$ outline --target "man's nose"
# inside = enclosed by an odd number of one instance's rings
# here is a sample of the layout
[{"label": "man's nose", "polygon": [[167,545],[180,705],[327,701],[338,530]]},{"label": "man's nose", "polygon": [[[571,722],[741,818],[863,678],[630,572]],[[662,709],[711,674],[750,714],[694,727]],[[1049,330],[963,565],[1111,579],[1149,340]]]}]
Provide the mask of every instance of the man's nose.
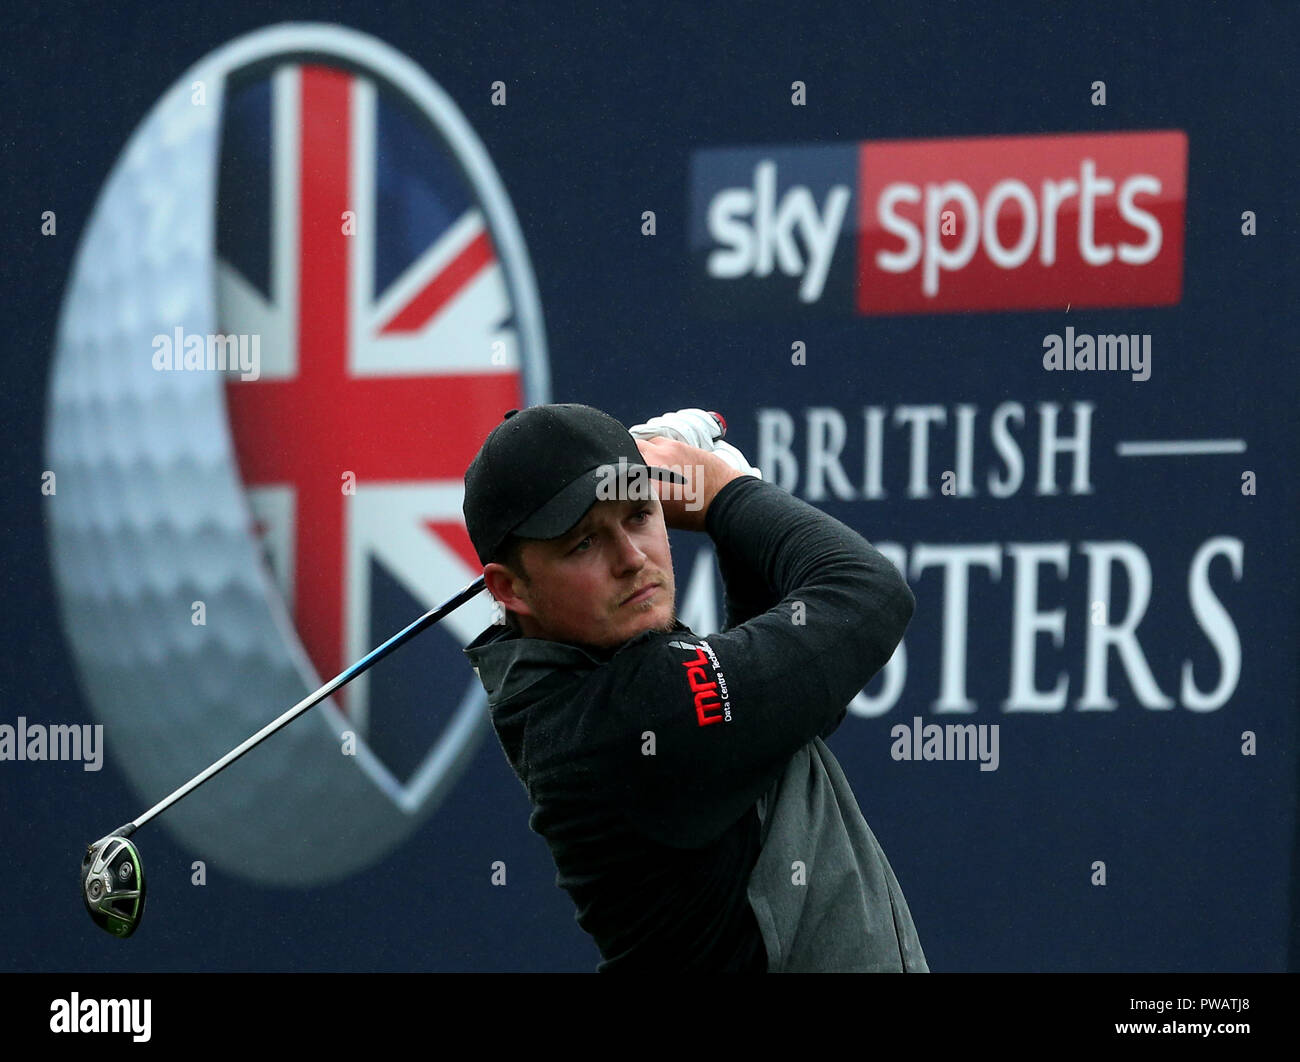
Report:
[{"label": "man's nose", "polygon": [[619,574],[637,570],[644,566],[646,560],[646,556],[633,539],[626,531],[620,529],[616,538],[615,567]]}]

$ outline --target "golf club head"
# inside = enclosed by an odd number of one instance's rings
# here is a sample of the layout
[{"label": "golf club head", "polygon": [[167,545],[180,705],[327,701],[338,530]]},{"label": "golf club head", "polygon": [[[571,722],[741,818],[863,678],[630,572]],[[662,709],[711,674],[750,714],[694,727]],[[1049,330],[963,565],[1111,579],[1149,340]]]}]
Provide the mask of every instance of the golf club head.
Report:
[{"label": "golf club head", "polygon": [[137,848],[123,833],[128,827],[123,827],[91,844],[86,850],[80,874],[82,897],[87,909],[95,923],[112,935],[122,938],[129,937],[136,929],[143,915],[145,900],[145,882],[141,859]]}]

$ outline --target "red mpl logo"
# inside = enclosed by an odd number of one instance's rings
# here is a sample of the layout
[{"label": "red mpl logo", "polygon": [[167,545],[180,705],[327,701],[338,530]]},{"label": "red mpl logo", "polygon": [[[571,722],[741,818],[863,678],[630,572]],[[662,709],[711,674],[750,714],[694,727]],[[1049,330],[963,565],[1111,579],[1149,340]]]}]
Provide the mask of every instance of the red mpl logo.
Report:
[{"label": "red mpl logo", "polygon": [[694,699],[694,705],[699,727],[723,721],[722,704],[718,692],[718,682],[709,680],[708,671],[709,662],[703,648],[694,646],[697,656],[682,663],[687,672],[688,685]]},{"label": "red mpl logo", "polygon": [[1176,304],[1181,299],[1186,189],[1187,137],[1182,131],[867,142],[860,147],[857,310],[873,314]]}]

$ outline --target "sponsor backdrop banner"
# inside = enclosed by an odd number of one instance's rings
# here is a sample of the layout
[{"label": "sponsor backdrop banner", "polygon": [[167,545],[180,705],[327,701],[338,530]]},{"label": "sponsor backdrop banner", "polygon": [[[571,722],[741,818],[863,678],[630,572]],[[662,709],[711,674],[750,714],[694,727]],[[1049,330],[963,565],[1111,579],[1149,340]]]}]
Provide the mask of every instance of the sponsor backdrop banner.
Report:
[{"label": "sponsor backdrop banner", "polygon": [[[130,819],[480,572],[461,519],[462,474],[482,439],[507,409],[545,401],[584,401],[632,423],[685,406],[722,410],[732,440],[770,480],[860,530],[906,575],[918,604],[895,658],[855,699],[831,744],[900,880],[934,971],[1275,971],[1296,967],[1297,426],[1294,171],[1296,13],[1283,4],[980,13],[884,5],[610,8],[564,14],[490,3],[463,11],[392,5],[277,24],[255,9],[22,12],[11,32],[4,285],[10,347],[2,401],[11,478],[0,729],[0,821],[16,889],[0,958],[4,970],[592,970],[597,962],[486,718],[483,693],[460,651],[492,618],[486,598],[464,607],[142,830],[148,915],[128,942],[94,929],[76,890],[84,845]],[[702,636],[719,629],[722,588],[706,537],[673,532],[680,617]]]}]

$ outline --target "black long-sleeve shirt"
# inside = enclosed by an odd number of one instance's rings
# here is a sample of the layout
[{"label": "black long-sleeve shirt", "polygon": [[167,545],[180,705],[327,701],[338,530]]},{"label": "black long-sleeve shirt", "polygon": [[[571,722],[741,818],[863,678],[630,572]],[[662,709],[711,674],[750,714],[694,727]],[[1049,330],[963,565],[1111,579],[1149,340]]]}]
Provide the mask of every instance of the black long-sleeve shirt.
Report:
[{"label": "black long-sleeve shirt", "polygon": [[719,490],[705,518],[726,586],[727,628],[706,640],[679,623],[670,633],[646,632],[604,653],[489,627],[465,651],[488,692],[494,730],[533,804],[530,827],[547,841],[581,926],[592,935],[604,958],[599,970],[926,969],[902,893],[829,749],[821,742],[843,720],[848,702],[890,658],[912,613],[915,599],[895,568],[860,535],[825,513],[754,477],[740,477]]}]

